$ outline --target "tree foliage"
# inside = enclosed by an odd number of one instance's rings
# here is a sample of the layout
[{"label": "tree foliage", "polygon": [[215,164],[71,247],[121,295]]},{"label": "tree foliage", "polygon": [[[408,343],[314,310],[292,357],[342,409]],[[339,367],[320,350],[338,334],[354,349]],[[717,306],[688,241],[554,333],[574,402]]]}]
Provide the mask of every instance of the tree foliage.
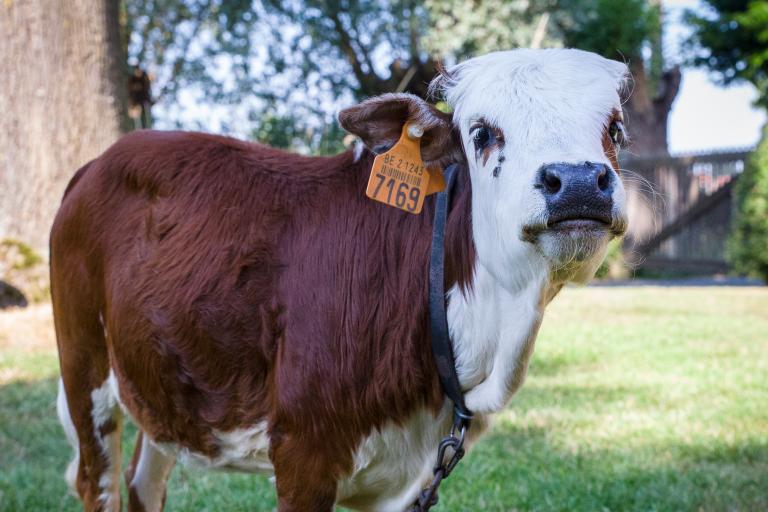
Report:
[{"label": "tree foliage", "polygon": [[[247,99],[250,93],[249,84],[253,79],[251,66],[254,41],[259,41],[258,19],[249,0],[123,0],[122,30],[128,63],[150,71],[152,75],[153,100],[164,108],[168,116],[179,125],[183,124],[182,117],[171,108],[178,104],[182,91],[197,102],[231,105]],[[198,122],[199,128],[204,122]]]},{"label": "tree foliage", "polygon": [[[218,129],[243,133],[234,126],[250,126],[252,136],[267,142],[316,152],[325,146],[323,140],[338,130],[334,117],[339,105],[386,92],[410,92],[423,97],[440,61],[449,62],[490,51],[535,45],[548,47],[566,45],[596,51],[611,58],[627,58],[634,64],[633,72],[656,74],[641,81],[638,97],[650,96],[639,103],[646,110],[633,116],[641,131],[656,132],[642,124],[666,123],[666,114],[677,91],[676,87],[661,88],[663,71],[660,51],[652,51],[649,63],[643,60],[643,49],[660,47],[659,7],[645,0],[629,0],[619,9],[609,0],[307,0],[125,0],[126,45],[130,62],[155,71],[155,97],[167,119],[189,128],[191,112],[177,108],[182,103],[212,103],[225,113]],[[191,127],[218,128],[210,119],[197,117]],[[269,129],[289,130],[281,134],[270,134]]]},{"label": "tree foliage", "polygon": [[[295,122],[291,145],[320,150],[325,144],[318,140],[305,140],[304,133],[316,138],[319,131],[335,122],[333,114],[339,101],[348,103],[355,99],[398,90],[424,95],[429,81],[436,72],[436,63],[422,45],[422,35],[426,30],[426,11],[421,2],[414,0],[296,0],[292,1],[210,0],[125,0],[125,29],[129,62],[154,70],[155,99],[178,125],[188,124],[184,114],[173,109],[184,93],[198,101],[227,106],[227,112],[235,112],[241,123],[253,126],[257,137],[279,143],[280,135],[266,136],[267,126],[286,126],[281,120]],[[221,129],[232,129],[225,120]],[[197,120],[199,126],[206,120]]]},{"label": "tree foliage", "polygon": [[556,46],[558,43],[546,29],[547,18],[540,18],[545,12],[546,2],[542,1],[512,0],[485,0],[481,2],[462,0],[424,0],[429,20],[428,30],[425,36],[425,45],[433,54],[446,58],[464,58],[495,51],[528,46],[534,41],[537,28],[541,29],[542,36],[538,46]]},{"label": "tree foliage", "polygon": [[336,122],[335,113],[341,104],[388,92],[408,92],[422,96],[426,96],[428,81],[435,75],[437,63],[422,45],[422,35],[426,30],[426,12],[421,2],[414,0],[296,0],[292,1],[266,0],[260,4],[262,20],[269,20],[269,33],[264,42],[266,51],[260,78],[270,88],[257,94],[268,103],[269,116],[295,122],[303,136],[295,138],[293,147],[304,146],[305,150],[321,152],[338,150],[343,132]]},{"label": "tree foliage", "polygon": [[276,21],[268,44],[269,60],[275,67],[275,71],[287,76],[289,68],[295,68],[294,83],[321,89],[326,88],[336,94],[350,93],[357,98],[400,90],[422,93],[434,69],[434,62],[421,44],[422,35],[426,29],[426,12],[421,2],[414,0],[333,0],[308,0],[288,2],[268,0],[263,5],[266,14]]},{"label": "tree foliage", "polygon": [[660,10],[657,4],[643,0],[624,0],[619,8],[614,0],[559,0],[553,19],[561,34],[564,45],[598,53],[608,58],[630,62],[643,61],[643,50],[649,51],[654,64],[649,66],[654,72],[659,73],[658,65],[661,61],[660,49],[657,44],[661,34]]},{"label": "tree foliage", "polygon": [[728,84],[740,80],[751,82],[758,90],[759,95],[758,102],[763,108],[768,108],[768,0],[705,0],[710,9],[702,13],[689,10],[686,14],[686,20],[693,28],[693,34],[688,48],[697,53],[691,60],[692,65],[706,67],[715,73],[721,83]]},{"label": "tree foliage", "polygon": [[728,256],[735,271],[761,278],[768,283],[768,124],[763,131],[762,140],[751,157],[736,185],[735,195],[736,205],[734,224],[728,244]]}]

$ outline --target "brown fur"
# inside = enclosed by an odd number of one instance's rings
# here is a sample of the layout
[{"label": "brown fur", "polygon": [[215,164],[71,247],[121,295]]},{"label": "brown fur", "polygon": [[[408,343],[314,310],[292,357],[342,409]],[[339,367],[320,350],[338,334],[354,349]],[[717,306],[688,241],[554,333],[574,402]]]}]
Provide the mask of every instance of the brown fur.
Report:
[{"label": "brown fur", "polygon": [[464,159],[459,134],[452,128],[452,116],[442,112],[419,98],[408,94],[384,94],[369,99],[362,103],[346,109],[339,113],[339,122],[346,130],[359,136],[366,145],[378,153],[386,150],[395,144],[400,137],[403,123],[406,119],[422,128],[424,133],[420,141],[422,158],[430,166],[445,166]]},{"label": "brown fur", "polygon": [[[367,200],[364,193],[373,156],[367,150],[357,163],[350,152],[331,157],[305,157],[223,137],[192,133],[142,131],[131,133],[77,173],[59,210],[51,236],[52,291],[63,378],[71,414],[81,441],[81,473],[77,481],[87,510],[98,510],[93,497],[103,459],[91,432],[90,391],[102,385],[111,366],[118,378],[122,400],[143,431],[157,442],[172,442],[213,457],[218,449],[212,432],[244,428],[267,419],[281,510],[331,510],[338,479],[351,472],[353,451],[364,436],[388,422],[403,422],[422,405],[437,411],[444,401],[430,351],[427,326],[427,278],[434,195],[426,200],[423,214],[416,216]],[[447,285],[471,286],[474,250],[471,238],[469,176],[462,170],[447,228]],[[108,335],[105,340],[97,317],[102,313]]]}]

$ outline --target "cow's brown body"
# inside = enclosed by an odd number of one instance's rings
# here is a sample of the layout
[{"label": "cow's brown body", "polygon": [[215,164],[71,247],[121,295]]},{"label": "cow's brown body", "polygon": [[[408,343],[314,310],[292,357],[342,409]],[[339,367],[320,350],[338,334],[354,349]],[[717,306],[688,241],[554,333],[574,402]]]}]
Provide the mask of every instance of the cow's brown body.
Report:
[{"label": "cow's brown body", "polygon": [[[52,291],[64,386],[71,415],[80,440],[81,466],[76,483],[88,509],[100,508],[98,476],[106,463],[99,437],[119,428],[119,420],[108,422],[94,433],[91,392],[105,383],[111,368],[119,384],[121,401],[144,433],[159,443],[172,443],[213,458],[219,449],[213,432],[227,432],[267,421],[271,454],[282,508],[300,510],[329,508],[334,503],[337,481],[352,470],[354,449],[367,434],[388,422],[403,422],[420,406],[437,412],[444,402],[434,368],[427,331],[427,280],[433,201],[430,197],[419,217],[375,203],[363,197],[372,157],[367,152],[356,162],[351,152],[328,158],[309,158],[222,137],[184,133],[138,132],[128,136],[78,172],[69,187],[53,229],[51,241]],[[474,255],[469,222],[469,177],[461,174],[447,230],[447,283],[469,284]]]},{"label": "cow's brown body", "polygon": [[340,111],[339,124],[369,148],[358,158],[351,152],[327,158],[309,158],[235,140],[200,134],[145,132],[131,134],[78,172],[66,194],[51,234],[52,293],[62,372],[57,411],[76,455],[64,476],[90,510],[120,510],[120,407],[134,418],[142,433],[128,475],[129,509],[160,511],[167,478],[176,460],[193,459],[211,467],[274,471],[280,511],[332,510],[334,503],[366,510],[403,510],[430,476],[440,438],[451,427],[450,403],[441,393],[428,338],[427,280],[434,198],[428,198],[419,216],[369,201],[364,194],[374,152],[388,151],[405,132],[418,143],[426,165],[462,165],[446,230],[447,319],[458,379],[468,408],[474,412],[473,436],[483,429],[486,415],[501,411],[523,381],[544,308],[567,282],[585,283],[596,273],[610,240],[623,234],[627,225],[626,192],[617,171],[616,154],[624,141],[620,94],[628,76],[626,65],[574,49],[498,51],[455,65],[433,81],[432,89],[454,109],[448,114],[409,94],[384,94]]}]

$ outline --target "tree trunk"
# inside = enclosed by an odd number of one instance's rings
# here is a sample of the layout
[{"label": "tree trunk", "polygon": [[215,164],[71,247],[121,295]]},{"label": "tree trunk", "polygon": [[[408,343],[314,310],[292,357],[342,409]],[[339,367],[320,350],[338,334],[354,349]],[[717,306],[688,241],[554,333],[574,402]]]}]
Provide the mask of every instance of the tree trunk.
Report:
[{"label": "tree trunk", "polygon": [[61,0],[53,2],[5,0],[0,5],[0,117],[0,239],[10,237],[19,239],[38,249],[46,250],[52,220],[69,179],[78,168],[101,153],[127,129],[124,58],[120,36],[120,0]]},{"label": "tree trunk", "polygon": [[641,59],[637,59],[629,66],[633,77],[633,82],[628,91],[632,94],[624,105],[625,119],[631,142],[629,149],[630,153],[637,156],[668,155],[667,132],[668,119],[672,104],[678,93],[681,79],[680,69],[675,67],[661,74],[658,89],[649,80]]}]

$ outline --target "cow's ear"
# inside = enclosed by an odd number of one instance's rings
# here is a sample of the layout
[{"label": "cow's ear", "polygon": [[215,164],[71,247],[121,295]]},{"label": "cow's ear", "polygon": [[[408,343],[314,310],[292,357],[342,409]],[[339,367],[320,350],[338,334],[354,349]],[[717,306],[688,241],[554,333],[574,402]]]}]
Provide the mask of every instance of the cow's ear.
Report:
[{"label": "cow's ear", "polygon": [[459,137],[453,128],[451,114],[443,113],[419,97],[409,94],[383,94],[369,99],[355,106],[342,110],[338,116],[341,126],[350,133],[357,135],[370,150],[378,154],[390,149],[399,139],[404,123],[409,122],[419,125],[424,131],[421,141],[422,159],[429,165],[434,164],[444,166],[463,157]]}]

